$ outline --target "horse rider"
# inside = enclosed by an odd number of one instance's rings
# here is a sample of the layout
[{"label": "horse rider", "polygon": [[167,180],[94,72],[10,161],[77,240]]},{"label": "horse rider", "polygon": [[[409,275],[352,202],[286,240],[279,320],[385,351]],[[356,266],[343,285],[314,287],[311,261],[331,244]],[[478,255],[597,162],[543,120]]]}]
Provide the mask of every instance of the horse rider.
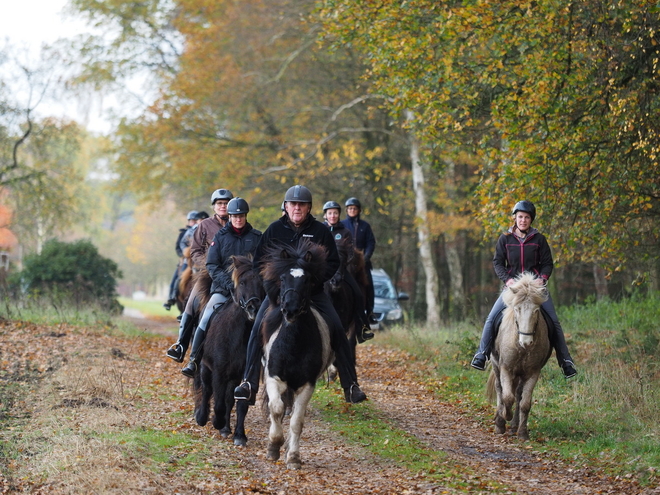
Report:
[{"label": "horse rider", "polygon": [[[365,308],[363,293],[352,274],[347,270],[344,275],[344,279],[352,289],[353,296],[356,303],[356,316],[355,320],[356,326],[360,329],[357,333],[358,342],[362,343],[374,337],[374,334],[370,330],[370,323]],[[338,245],[344,239],[348,239],[351,246],[351,252],[354,244],[352,236],[350,232],[340,220],[341,211],[341,207],[336,201],[327,201],[323,207],[323,216],[325,220],[324,224],[328,227]]]},{"label": "horse rider", "polygon": [[182,249],[180,247],[181,240],[184,236],[196,223],[195,219],[198,212],[192,209],[187,215],[187,224],[185,228],[181,228],[178,235],[175,246],[175,250],[179,259],[170,284],[169,291],[169,296],[167,302],[162,305],[168,312],[176,302],[177,290],[178,282],[180,273],[184,270],[183,265],[185,261]]},{"label": "horse rider", "polygon": [[245,199],[237,197],[230,200],[227,207],[229,220],[225,226],[216,233],[208,249],[206,267],[212,281],[211,290],[211,297],[205,308],[194,335],[189,363],[181,370],[185,376],[193,377],[198,365],[198,355],[207,332],[209,322],[213,313],[218,310],[230,297],[234,287],[230,273],[228,269],[232,263],[232,255],[246,255],[254,253],[262,233],[253,227],[247,220],[249,205]]},{"label": "horse rider", "polygon": [[[227,215],[227,207],[229,200],[233,198],[233,194],[229,190],[221,188],[213,191],[211,199],[214,215],[201,221],[194,232],[190,248],[190,257],[193,271],[199,271],[205,267],[208,247],[216,233],[225,226],[229,219]],[[198,294],[201,289],[198,282],[193,286],[180,321],[179,336],[178,341],[167,350],[166,355],[177,362],[182,362],[190,342],[194,329],[195,315],[200,311]]]},{"label": "horse rider", "polygon": [[[546,285],[553,270],[554,264],[550,248],[544,235],[531,226],[536,216],[536,208],[532,202],[525,200],[516,203],[513,209],[514,225],[501,235],[497,241],[493,263],[496,275],[505,284],[505,288],[513,284],[517,276],[524,272],[530,272],[536,275],[537,284]],[[559,322],[552,300],[548,293],[548,299],[540,306],[552,323],[549,333],[551,343],[555,349],[557,361],[566,379],[578,374],[568,350],[562,328]],[[471,362],[472,367],[479,370],[484,370],[496,336],[495,322],[505,307],[500,294],[486,320],[478,350]]]},{"label": "horse rider", "polygon": [[376,245],[376,241],[371,227],[369,223],[361,219],[360,216],[362,210],[360,201],[356,197],[351,197],[345,203],[347,217],[341,222],[347,227],[354,239],[354,244],[356,248],[363,251],[365,260],[368,283],[367,292],[367,298],[365,302],[367,314],[371,323],[378,323],[373,315],[374,301],[374,286],[371,271],[373,268],[371,261]]},{"label": "horse rider", "polygon": [[[285,214],[270,224],[262,236],[256,250],[253,263],[255,268],[261,269],[262,258],[266,248],[283,244],[295,246],[303,239],[307,239],[324,247],[327,252],[327,265],[324,280],[320,280],[310,295],[313,305],[327,318],[331,339],[331,346],[334,350],[341,383],[345,396],[345,400],[350,403],[359,403],[367,398],[358,385],[355,365],[352,360],[352,352],[343,327],[330,299],[323,290],[323,284],[333,276],[339,267],[340,261],[335,242],[329,230],[311,215],[312,203],[312,194],[306,186],[297,185],[288,189],[285,195]],[[269,302],[267,297],[262,304],[253,325],[247,348],[246,365],[243,381],[233,392],[236,400],[248,400],[250,404],[254,403],[259,384],[262,350],[260,335],[261,323]]]}]

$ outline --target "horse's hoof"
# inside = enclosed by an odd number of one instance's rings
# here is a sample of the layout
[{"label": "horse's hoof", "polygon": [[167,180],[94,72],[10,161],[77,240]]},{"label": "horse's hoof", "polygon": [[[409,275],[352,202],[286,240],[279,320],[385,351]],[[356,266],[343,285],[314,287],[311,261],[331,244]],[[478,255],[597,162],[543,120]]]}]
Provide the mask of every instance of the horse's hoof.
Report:
[{"label": "horse's hoof", "polygon": [[275,447],[269,444],[268,448],[267,449],[267,459],[272,461],[276,461],[279,460],[280,456],[280,451],[279,447]]},{"label": "horse's hoof", "polygon": [[302,465],[302,464],[299,453],[294,453],[296,454],[289,454],[287,457],[287,468],[290,469],[300,469]]},{"label": "horse's hoof", "polygon": [[235,436],[233,440],[234,445],[237,446],[243,447],[247,446],[247,438],[243,437],[237,437]]},{"label": "horse's hoof", "polygon": [[208,414],[197,413],[199,414],[195,414],[195,418],[198,425],[203,427],[207,425],[208,419]]},{"label": "horse's hoof", "polygon": [[232,433],[230,428],[226,427],[219,430],[220,434],[223,438],[228,438]]}]

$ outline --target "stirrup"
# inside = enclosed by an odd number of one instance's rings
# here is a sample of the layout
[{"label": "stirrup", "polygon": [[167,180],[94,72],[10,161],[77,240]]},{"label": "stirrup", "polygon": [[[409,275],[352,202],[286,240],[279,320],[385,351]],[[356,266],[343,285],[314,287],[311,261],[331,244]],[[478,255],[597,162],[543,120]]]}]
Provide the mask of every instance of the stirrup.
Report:
[{"label": "stirrup", "polygon": [[[252,387],[249,381],[243,380],[234,390],[234,400],[250,400],[253,394]],[[246,397],[245,392],[248,392]],[[248,385],[246,386],[243,385]]]},{"label": "stirrup", "polygon": [[474,368],[478,370],[483,371],[485,370],[486,361],[486,357],[482,354],[478,354],[473,357],[473,358],[470,364]]},{"label": "stirrup", "polygon": [[574,363],[570,360],[565,360],[561,367],[563,372],[564,376],[566,379],[571,378],[577,375],[577,371],[574,366]]},{"label": "stirrup", "polygon": [[176,343],[171,346],[166,352],[166,356],[172,359],[177,362],[182,362],[184,353],[183,347],[178,340]]}]

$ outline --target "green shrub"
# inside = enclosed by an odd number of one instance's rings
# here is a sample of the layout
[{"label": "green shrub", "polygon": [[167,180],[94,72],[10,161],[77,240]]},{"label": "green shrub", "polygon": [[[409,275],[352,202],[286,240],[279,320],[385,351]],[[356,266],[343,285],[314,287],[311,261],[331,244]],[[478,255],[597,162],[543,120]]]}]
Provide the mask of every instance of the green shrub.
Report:
[{"label": "green shrub", "polygon": [[28,255],[24,261],[24,268],[18,275],[21,287],[32,297],[47,297],[53,305],[73,303],[77,307],[90,303],[98,304],[104,309],[112,311],[121,311],[122,307],[117,300],[116,282],[122,275],[115,262],[100,255],[96,247],[88,239],[69,243],[51,240],[44,244],[41,254]]}]

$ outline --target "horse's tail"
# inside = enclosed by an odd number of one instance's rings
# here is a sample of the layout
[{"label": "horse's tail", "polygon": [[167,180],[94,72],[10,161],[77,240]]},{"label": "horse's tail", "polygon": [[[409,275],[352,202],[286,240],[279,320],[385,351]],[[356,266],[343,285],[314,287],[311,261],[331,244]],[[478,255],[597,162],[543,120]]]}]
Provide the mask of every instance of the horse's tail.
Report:
[{"label": "horse's tail", "polygon": [[495,370],[491,368],[486,387],[485,395],[487,399],[490,403],[495,403],[497,395],[496,392],[496,377]]}]

